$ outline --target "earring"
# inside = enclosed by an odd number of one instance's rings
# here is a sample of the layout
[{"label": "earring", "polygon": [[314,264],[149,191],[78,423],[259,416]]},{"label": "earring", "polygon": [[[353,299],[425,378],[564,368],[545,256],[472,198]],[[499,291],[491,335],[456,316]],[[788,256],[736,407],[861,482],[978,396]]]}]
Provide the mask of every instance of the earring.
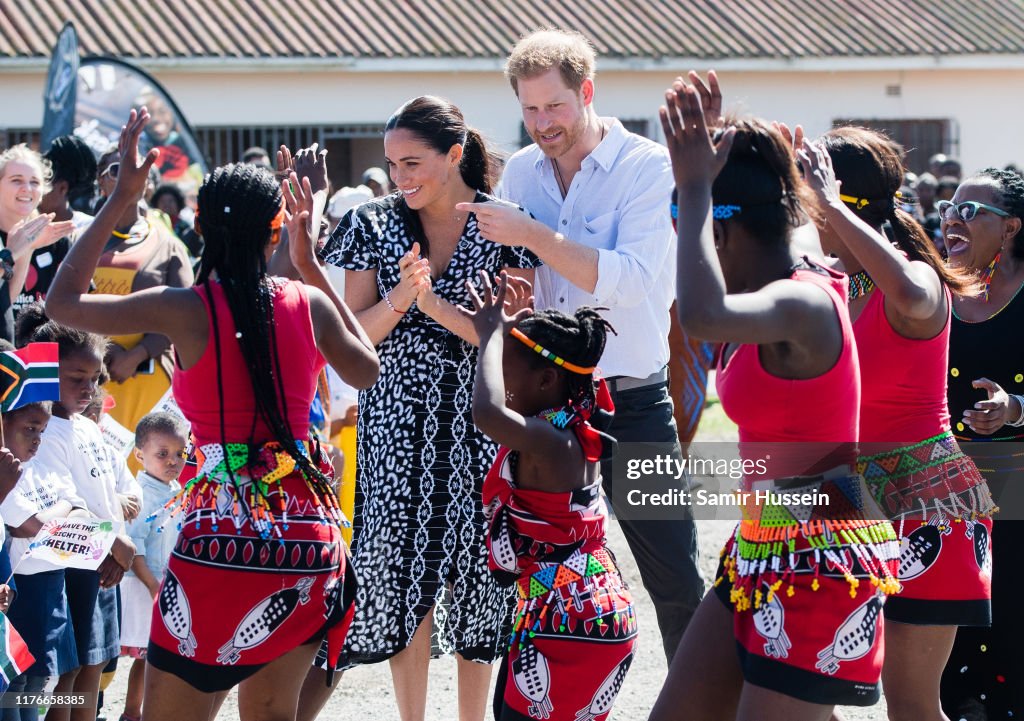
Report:
[{"label": "earring", "polygon": [[512,400],[514,396],[514,393],[510,391],[506,391],[505,394],[505,400],[508,401]]}]

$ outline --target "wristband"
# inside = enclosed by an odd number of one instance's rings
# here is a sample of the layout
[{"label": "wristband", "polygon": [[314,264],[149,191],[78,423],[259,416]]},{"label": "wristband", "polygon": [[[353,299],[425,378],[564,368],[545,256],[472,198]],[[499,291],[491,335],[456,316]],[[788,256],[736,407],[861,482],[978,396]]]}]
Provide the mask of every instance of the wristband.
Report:
[{"label": "wristband", "polygon": [[403,310],[396,308],[390,299],[390,291],[385,293],[383,298],[387,306],[393,311],[403,316],[407,311],[409,309]]},{"label": "wristband", "polygon": [[1020,427],[1024,426],[1024,396],[1016,395],[1011,395],[1010,397],[1016,398],[1021,408],[1021,412],[1016,421],[1008,421],[1005,425],[1012,427]]}]

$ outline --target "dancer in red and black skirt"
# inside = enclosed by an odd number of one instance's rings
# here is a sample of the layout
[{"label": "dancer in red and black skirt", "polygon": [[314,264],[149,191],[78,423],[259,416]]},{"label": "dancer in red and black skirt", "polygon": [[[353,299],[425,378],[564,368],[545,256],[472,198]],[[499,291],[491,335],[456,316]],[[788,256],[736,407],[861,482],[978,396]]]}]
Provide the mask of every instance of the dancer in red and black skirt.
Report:
[{"label": "dancer in red and black skirt", "polygon": [[882,661],[881,610],[886,594],[894,592],[897,544],[893,527],[868,500],[862,479],[854,473],[861,381],[852,327],[846,307],[846,277],[800,257],[790,243],[794,229],[806,223],[815,200],[798,176],[792,151],[780,133],[757,119],[722,122],[711,140],[697,89],[677,79],[661,112],[679,195],[677,306],[686,332],[724,344],[716,381],[724,410],[738,424],[742,454],[755,442],[767,473],[746,478],[744,488],[822,493],[827,499],[811,506],[767,502],[747,508],[733,540],[726,546],[714,592],[705,598],[682,641],[651,719],[827,720],[835,705],[870,705],[877,702]]},{"label": "dancer in red and black skirt", "polygon": [[938,684],[959,626],[985,626],[991,623],[991,519],[994,503],[985,480],[952,436],[946,394],[952,291],[961,296],[977,294],[977,285],[969,273],[947,267],[917,222],[896,204],[903,177],[901,149],[876,131],[845,126],[829,132],[816,143],[805,142],[800,154],[807,182],[817,193],[826,217],[821,236],[824,250],[834,253],[850,278],[849,300],[858,349],[862,380],[859,468],[881,508],[892,520],[902,542],[898,575],[902,590],[885,605],[886,656],[882,675],[890,720],[942,721]]},{"label": "dancer in red and black skirt", "polygon": [[[156,332],[168,336],[176,349],[175,395],[191,424],[202,455],[202,472],[184,489],[179,508],[180,535],[155,604],[148,658],[144,714],[148,721],[211,718],[221,693],[240,683],[239,701],[241,718],[294,719],[298,692],[322,637],[337,654],[352,610],[339,512],[331,488],[328,463],[307,439],[308,414],[319,370],[329,361],[349,384],[363,388],[375,381],[379,366],[371,344],[332,290],[314,257],[306,223],[317,215],[308,179],[300,187],[294,173],[287,193],[291,214],[285,212],[282,189],[270,174],[251,165],[216,168],[199,191],[199,214],[206,250],[197,288],[155,288],[125,296],[88,295],[89,280],[118,215],[140,193],[157,150],[138,161],[137,141],[149,118],[146,110],[131,114],[120,141],[121,166],[113,195],[65,260],[48,296],[48,310],[63,323],[105,334]],[[291,256],[305,283],[268,277],[265,267],[287,216]]]},{"label": "dancer in red and black skirt", "polygon": [[478,428],[501,445],[483,486],[483,500],[489,527],[487,539],[490,571],[505,585],[515,584],[518,600],[511,640],[499,676],[493,704],[497,721],[591,721],[607,719],[632,661],[637,628],[631,596],[605,543],[607,515],[600,494],[600,460],[610,457],[615,442],[596,428],[611,423],[612,401],[603,381],[595,382],[594,371],[604,349],[609,326],[594,308],[580,308],[572,318],[556,311],[521,311],[511,318],[504,311],[508,276],[502,272],[496,297],[483,271],[481,295],[469,285],[476,312],[471,314],[481,342],[473,401],[473,419]]}]

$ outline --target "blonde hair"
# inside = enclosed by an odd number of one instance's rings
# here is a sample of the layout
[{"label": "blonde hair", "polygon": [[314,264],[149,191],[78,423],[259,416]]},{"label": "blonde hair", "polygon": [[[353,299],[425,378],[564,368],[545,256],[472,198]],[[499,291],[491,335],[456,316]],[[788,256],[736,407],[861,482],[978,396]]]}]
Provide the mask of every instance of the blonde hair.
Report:
[{"label": "blonde hair", "polygon": [[4,176],[7,166],[10,162],[21,162],[33,164],[39,169],[42,181],[42,195],[50,191],[53,174],[51,162],[24,143],[10,147],[0,155],[0,179]]},{"label": "blonde hair", "polygon": [[577,92],[586,79],[593,79],[595,73],[596,55],[593,44],[580,32],[551,28],[534,31],[521,39],[512,50],[507,60],[504,72],[514,90],[518,95],[518,80],[536,77],[557,66],[566,86]]}]

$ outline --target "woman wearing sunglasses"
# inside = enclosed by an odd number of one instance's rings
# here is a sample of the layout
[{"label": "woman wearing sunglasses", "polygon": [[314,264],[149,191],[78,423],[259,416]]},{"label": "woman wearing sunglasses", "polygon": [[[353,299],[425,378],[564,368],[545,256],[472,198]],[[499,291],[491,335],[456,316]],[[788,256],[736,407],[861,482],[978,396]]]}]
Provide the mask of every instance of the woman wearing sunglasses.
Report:
[{"label": "woman wearing sunglasses", "polygon": [[[942,707],[952,719],[986,719],[1020,717],[1024,711],[1024,671],[1019,644],[1024,635],[1024,619],[1016,608],[1024,588],[1018,569],[1019,556],[1016,552],[1023,522],[1009,519],[1018,511],[1011,499],[1017,491],[1024,462],[1006,443],[1024,441],[1024,342],[1021,335],[1024,321],[1024,234],[1021,230],[1024,213],[1024,181],[1015,173],[989,168],[961,183],[951,202],[937,203],[950,266],[977,273],[983,289],[977,297],[954,296],[948,377],[949,407],[953,417],[953,432],[960,441],[973,441],[968,449],[984,472],[1006,519],[996,520],[994,534],[1001,539],[992,545],[992,627],[960,629],[942,680]],[[987,539],[977,539],[977,548]]]},{"label": "woman wearing sunglasses", "polygon": [[[173,236],[164,223],[148,219],[141,193],[135,203],[129,204],[117,220],[94,275],[94,282],[99,293],[125,295],[158,286],[181,288],[191,287],[194,279],[191,263],[184,245]],[[170,387],[173,365],[169,341],[161,334],[145,333],[113,337],[109,343],[106,361],[112,380],[106,387],[117,403],[109,414],[119,423],[133,432],[138,420],[153,409]],[[120,155],[116,148],[102,155],[98,163],[98,180],[101,194],[105,199],[113,193],[120,167]],[[137,471],[135,458],[130,458],[129,463],[133,471]]]}]

